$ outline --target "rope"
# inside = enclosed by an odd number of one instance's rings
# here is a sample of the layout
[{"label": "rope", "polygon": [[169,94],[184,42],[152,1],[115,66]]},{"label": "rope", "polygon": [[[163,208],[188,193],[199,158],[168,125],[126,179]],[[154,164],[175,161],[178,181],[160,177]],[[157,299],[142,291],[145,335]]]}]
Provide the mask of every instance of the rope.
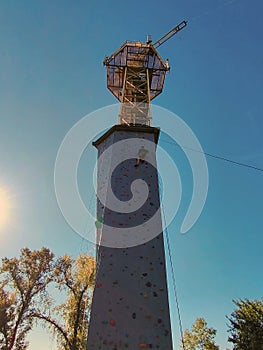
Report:
[{"label": "rope", "polygon": [[182,322],[180,309],[179,304],[179,300],[177,290],[175,275],[175,273],[172,261],[172,256],[171,252],[170,241],[167,228],[166,219],[164,209],[162,204],[161,203],[161,208],[162,210],[165,228],[165,234],[168,250],[169,260],[171,268],[172,280],[173,287],[176,303],[176,305],[178,316],[179,327],[182,345],[184,350],[186,350],[184,342],[183,331],[183,327]]}]

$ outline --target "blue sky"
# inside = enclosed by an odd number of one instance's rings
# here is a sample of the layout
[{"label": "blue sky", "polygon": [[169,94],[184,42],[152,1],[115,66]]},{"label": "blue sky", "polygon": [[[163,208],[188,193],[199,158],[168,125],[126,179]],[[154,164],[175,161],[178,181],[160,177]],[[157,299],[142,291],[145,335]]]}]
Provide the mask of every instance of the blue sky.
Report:
[{"label": "blue sky", "polygon": [[[261,18],[263,7],[262,1],[234,0],[168,0],[164,2],[135,0],[131,3],[102,1],[15,1],[0,1],[0,168],[0,186],[8,190],[14,204],[9,223],[1,231],[0,256],[15,256],[24,245],[34,250],[46,245],[58,255],[66,253],[76,256],[82,249],[92,251],[92,246],[72,231],[63,218],[57,205],[53,185],[54,164],[59,146],[68,130],[79,120],[92,111],[116,102],[106,87],[106,72],[102,64],[104,57],[112,53],[127,40],[144,41],[149,33],[156,40],[182,20],[188,20],[188,26],[159,49],[161,56],[170,60],[171,72],[167,74],[164,92],[153,102],[176,113],[191,127],[206,152],[263,168],[262,117],[262,89],[263,55]],[[210,325],[218,330],[217,341],[223,350],[227,346],[226,318],[233,310],[232,298],[261,298],[263,285],[262,270],[262,221],[263,173],[207,157],[210,183],[207,201],[203,212],[195,226],[184,236],[178,232],[191,196],[192,183],[183,154],[176,146],[168,143],[163,133],[159,144],[168,151],[176,163],[182,177],[183,191],[182,203],[176,218],[169,228],[183,326],[188,329],[197,317],[205,317]],[[95,199],[89,195],[96,152],[90,145],[84,154],[80,168],[82,195],[87,205],[95,207]],[[43,331],[37,330],[31,334],[31,349],[55,349],[55,345],[50,345]],[[179,330],[173,294],[171,293],[172,318],[176,350],[178,345]],[[153,120],[153,125],[169,129],[168,125],[156,125]]]}]

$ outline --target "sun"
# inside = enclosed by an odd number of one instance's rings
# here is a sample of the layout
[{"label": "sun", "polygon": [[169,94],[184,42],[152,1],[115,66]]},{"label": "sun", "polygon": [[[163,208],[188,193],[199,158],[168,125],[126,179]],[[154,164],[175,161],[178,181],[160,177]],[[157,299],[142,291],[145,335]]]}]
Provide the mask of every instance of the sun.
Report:
[{"label": "sun", "polygon": [[12,202],[11,197],[7,190],[4,188],[0,187],[0,230],[1,230],[7,226],[10,220],[11,216]]}]

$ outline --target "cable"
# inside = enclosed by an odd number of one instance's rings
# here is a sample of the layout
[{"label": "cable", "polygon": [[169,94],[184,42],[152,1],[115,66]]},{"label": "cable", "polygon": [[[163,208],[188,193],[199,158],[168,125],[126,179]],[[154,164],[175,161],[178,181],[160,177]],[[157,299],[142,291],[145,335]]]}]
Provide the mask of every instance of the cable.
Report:
[{"label": "cable", "polygon": [[258,171],[263,172],[263,168],[261,168],[244,163],[236,161],[223,157],[209,153],[205,152],[200,152],[202,151],[195,150],[191,148],[183,146],[179,146],[176,142],[172,142],[164,140],[161,141],[169,144],[173,144],[184,149],[186,149],[190,150],[194,152],[200,153],[213,158],[225,161],[231,163],[235,164],[236,165],[253,169]]},{"label": "cable", "polygon": [[226,0],[226,1],[220,4],[214,8],[208,9],[198,15],[197,15],[194,17],[190,18],[191,22],[193,22],[202,17],[205,16],[212,14],[215,12],[224,8],[231,5],[237,1],[239,0]]},{"label": "cable", "polygon": [[186,350],[185,347],[183,333],[183,327],[182,322],[178,296],[176,282],[174,269],[172,261],[172,258],[170,244],[170,239],[169,239],[167,227],[165,214],[164,209],[162,204],[161,203],[161,207],[163,215],[165,231],[165,235],[168,249],[169,260],[171,268],[172,277],[172,281],[173,287],[176,303],[177,311],[178,315],[179,327],[181,338],[182,345],[184,350]]}]

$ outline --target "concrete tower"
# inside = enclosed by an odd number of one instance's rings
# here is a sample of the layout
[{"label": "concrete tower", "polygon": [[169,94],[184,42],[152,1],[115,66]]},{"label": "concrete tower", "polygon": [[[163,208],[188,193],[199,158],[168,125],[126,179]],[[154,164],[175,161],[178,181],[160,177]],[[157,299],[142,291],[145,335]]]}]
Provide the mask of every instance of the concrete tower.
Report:
[{"label": "concrete tower", "polygon": [[166,275],[165,257],[160,206],[158,175],[156,160],[156,150],[160,129],[151,126],[150,101],[162,91],[165,75],[169,68],[168,63],[162,60],[151,41],[146,43],[127,42],[111,56],[106,58],[104,63],[107,68],[107,86],[120,101],[121,105],[118,123],[93,143],[98,150],[98,162],[97,238],[97,275],[93,297],[88,335],[87,350],[122,350],[150,349],[173,350]]}]

